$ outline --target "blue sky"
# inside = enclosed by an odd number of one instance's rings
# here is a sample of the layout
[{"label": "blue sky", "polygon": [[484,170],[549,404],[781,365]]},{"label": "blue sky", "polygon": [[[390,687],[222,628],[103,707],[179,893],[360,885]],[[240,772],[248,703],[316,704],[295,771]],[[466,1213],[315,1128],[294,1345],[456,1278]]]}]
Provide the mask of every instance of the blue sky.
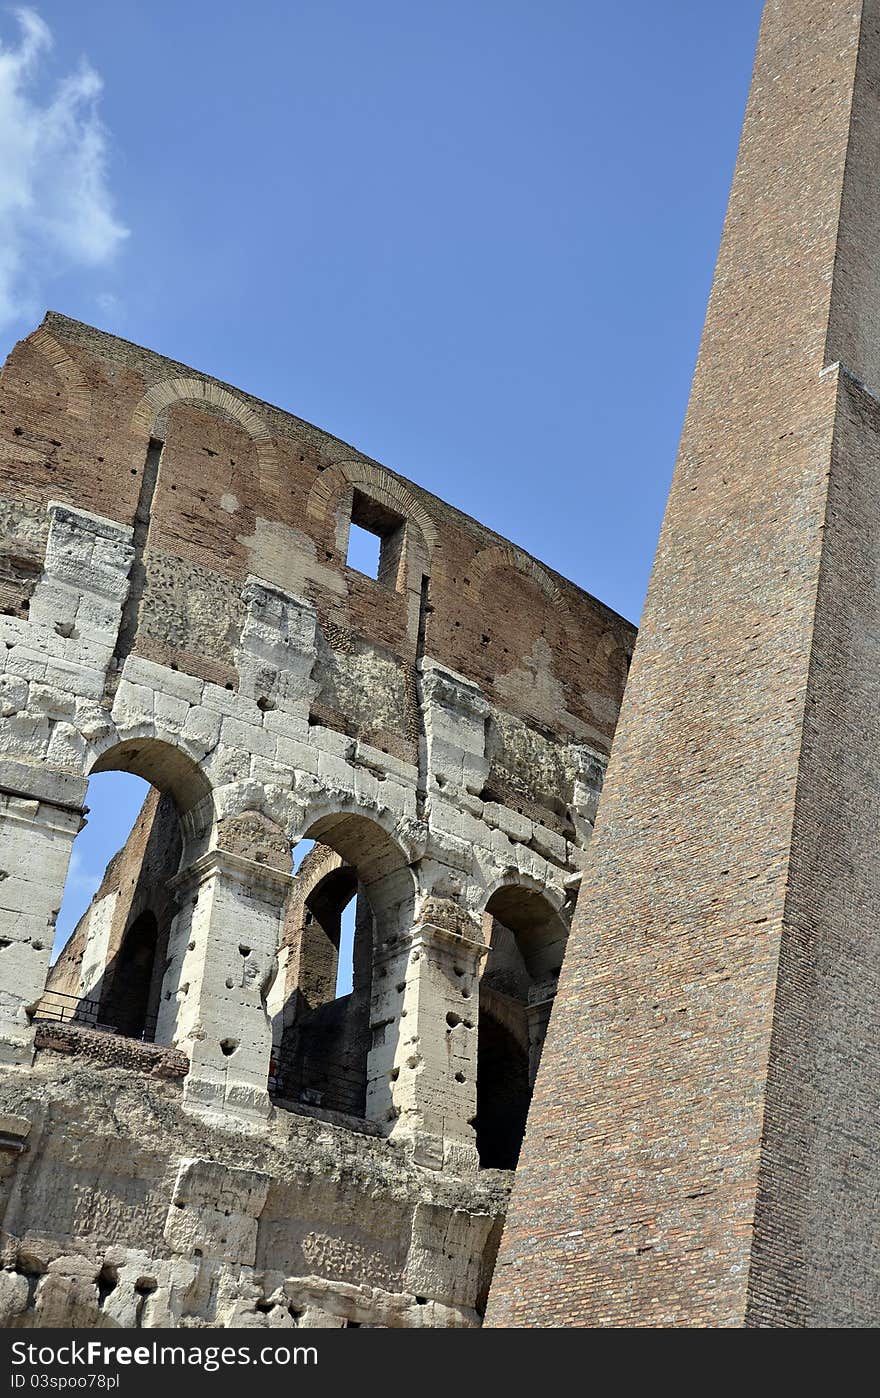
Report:
[{"label": "blue sky", "polygon": [[515,0],[255,0],[249,5],[204,0],[44,0],[20,18],[0,10],[0,343],[3,352],[52,306],[205,370],[326,428],[500,531],[635,621],[640,612],[683,418],[736,149],[762,3],[543,1]]}]

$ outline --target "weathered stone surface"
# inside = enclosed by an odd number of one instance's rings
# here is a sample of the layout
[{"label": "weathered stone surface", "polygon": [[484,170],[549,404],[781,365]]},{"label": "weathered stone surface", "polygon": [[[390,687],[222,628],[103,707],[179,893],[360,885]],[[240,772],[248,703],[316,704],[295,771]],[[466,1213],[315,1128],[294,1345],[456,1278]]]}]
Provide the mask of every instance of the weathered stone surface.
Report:
[{"label": "weathered stone surface", "polygon": [[[0,1082],[0,1113],[13,1101],[40,1141],[40,1149],[19,1158],[17,1189],[6,1210],[0,1291],[0,1324],[13,1327],[190,1324],[274,1327],[300,1325],[473,1325],[479,1323],[506,1198],[508,1180],[497,1173],[464,1179],[418,1166],[385,1140],[277,1109],[259,1135],[243,1135],[195,1119],[183,1111],[179,1087],[81,1056],[61,1057],[48,1048],[39,1053],[26,1086],[20,1078]],[[199,1155],[181,1156],[182,1140]]]},{"label": "weathered stone surface", "polygon": [[160,1078],[179,1079],[184,1078],[189,1070],[189,1060],[184,1052],[170,1047],[139,1042],[131,1038],[94,1030],[83,1025],[42,1021],[38,1024],[34,1047],[60,1053],[81,1056],[99,1063],[103,1062]]}]

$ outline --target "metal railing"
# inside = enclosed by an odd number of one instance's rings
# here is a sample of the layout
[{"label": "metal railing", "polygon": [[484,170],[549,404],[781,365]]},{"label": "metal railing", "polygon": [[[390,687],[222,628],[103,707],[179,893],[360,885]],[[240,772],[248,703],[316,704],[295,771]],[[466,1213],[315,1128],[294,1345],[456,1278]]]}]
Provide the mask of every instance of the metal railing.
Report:
[{"label": "metal railing", "polygon": [[79,997],[55,990],[45,990],[33,1016],[34,1022],[56,1023],[80,1026],[101,1032],[135,1039],[145,1042],[154,1042],[157,1023],[157,1016],[146,1016],[142,1032],[135,1034],[127,1034],[116,1026],[101,1019],[101,1003],[97,998]]}]

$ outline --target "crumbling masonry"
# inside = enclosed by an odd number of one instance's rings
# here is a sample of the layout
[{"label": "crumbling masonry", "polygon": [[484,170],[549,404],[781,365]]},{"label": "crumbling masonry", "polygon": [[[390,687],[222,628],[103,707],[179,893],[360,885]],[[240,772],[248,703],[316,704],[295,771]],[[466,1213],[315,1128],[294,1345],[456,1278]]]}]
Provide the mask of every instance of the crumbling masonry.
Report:
[{"label": "crumbling masonry", "polygon": [[[503,539],[327,434],[181,365],[53,313],[10,354],[0,388],[0,1207],[3,1222],[0,1312],[4,1326],[478,1325],[635,637],[631,625]],[[90,773],[136,772],[155,788],[87,912],[50,970],[54,930]],[[336,995],[342,908],[357,900],[351,992]],[[378,537],[376,578],[346,564],[352,523]],[[291,851],[303,838],[316,843],[295,874]]]}]

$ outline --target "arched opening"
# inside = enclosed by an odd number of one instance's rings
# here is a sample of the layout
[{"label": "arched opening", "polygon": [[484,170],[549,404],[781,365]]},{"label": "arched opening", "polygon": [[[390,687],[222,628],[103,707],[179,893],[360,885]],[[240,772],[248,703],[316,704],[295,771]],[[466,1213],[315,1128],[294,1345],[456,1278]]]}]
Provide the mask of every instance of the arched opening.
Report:
[{"label": "arched opening", "polygon": [[514,1030],[497,1019],[486,1004],[481,1003],[478,1041],[477,1109],[477,1145],[481,1165],[486,1168],[515,1169],[524,1134],[531,1094],[528,1048]]},{"label": "arched opening", "polygon": [[368,818],[352,815],[326,817],[314,823],[294,852],[295,889],[287,907],[279,963],[284,982],[283,1000],[274,1018],[273,1091],[276,1099],[359,1117],[366,1116],[369,1053],[373,1042],[370,1011],[373,988],[373,962],[376,939],[412,913],[413,881],[402,852],[387,833]]},{"label": "arched opening", "polygon": [[490,950],[483,967],[480,985],[478,1042],[476,1138],[480,1164],[485,1168],[514,1169],[517,1163],[533,1089],[568,934],[568,921],[542,894],[521,886],[507,886],[497,891],[486,904],[483,927]]},{"label": "arched opening", "polygon": [[208,784],[190,758],[161,742],[125,743],[105,754],[92,771],[86,797],[87,822],[74,844],[69,874],[58,920],[57,952],[35,1017],[39,1020],[78,1024],[139,1039],[154,1040],[170,929],[177,907],[168,883],[179,870],[185,843],[197,846],[210,805]]}]

